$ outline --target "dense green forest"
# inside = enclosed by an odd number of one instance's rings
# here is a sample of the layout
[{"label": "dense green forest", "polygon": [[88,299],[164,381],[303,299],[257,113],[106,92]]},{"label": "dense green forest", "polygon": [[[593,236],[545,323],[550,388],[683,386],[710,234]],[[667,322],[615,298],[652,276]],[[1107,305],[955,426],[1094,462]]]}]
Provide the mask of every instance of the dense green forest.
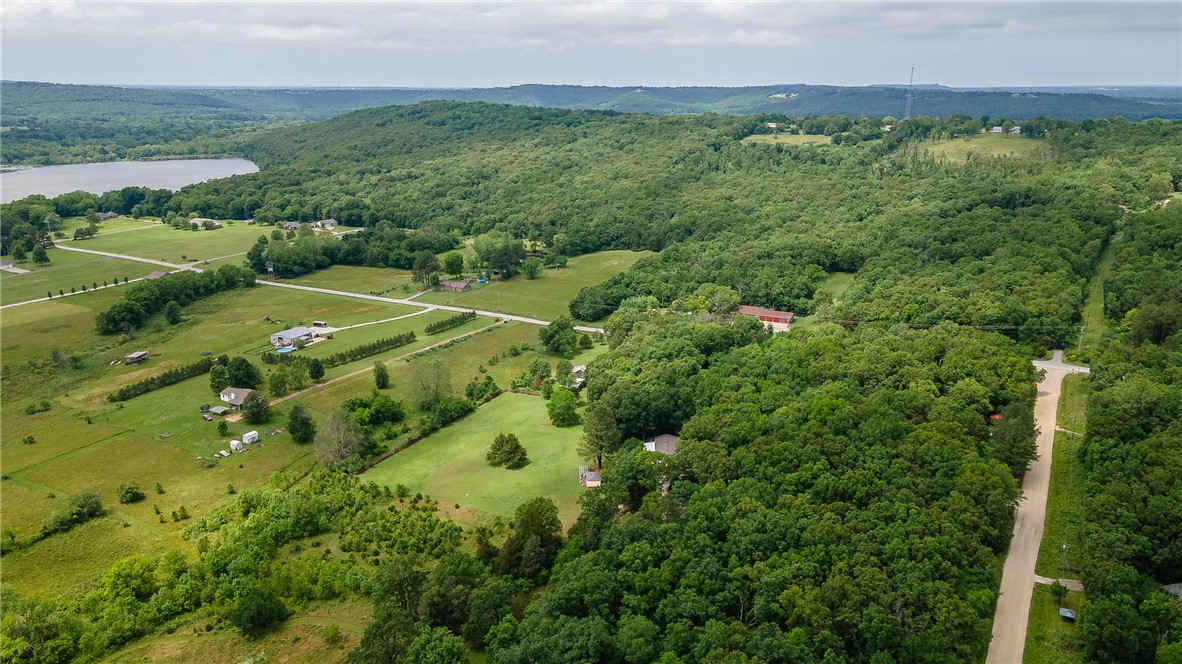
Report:
[{"label": "dense green forest", "polygon": [[1080,617],[1089,657],[1096,661],[1144,661],[1172,662],[1182,660],[1182,608],[1156,585],[1176,583],[1182,578],[1182,351],[1178,345],[1178,333],[1182,328],[1182,206],[1172,205],[1129,217],[1110,277],[1105,282],[1105,312],[1111,321],[1101,348],[1092,362],[1091,397],[1088,404],[1086,437],[1079,453],[1086,470],[1085,554],[1082,575],[1088,595]]},{"label": "dense green forest", "polygon": [[[939,142],[981,126],[972,116],[915,117],[884,132],[881,119],[831,117],[817,123],[778,115],[663,117],[430,101],[414,106],[364,110],[325,122],[259,134],[241,146],[264,170],[171,193],[140,190],[28,199],[2,207],[6,246],[43,237],[53,216],[87,208],[185,219],[191,214],[274,223],[331,216],[366,230],[346,239],[269,234],[246,257],[254,269],[276,258],[297,274],[336,263],[402,267],[407,259],[453,249],[467,235],[481,260],[517,264],[525,238],[553,256],[612,248],[645,248],[660,252],[604,283],[586,288],[569,305],[575,318],[604,321],[610,349],[589,364],[583,398],[589,458],[605,458],[604,484],[584,497],[581,515],[567,533],[544,497],[523,504],[508,531],[461,530],[438,516],[428,498],[385,492],[348,476],[358,457],[316,471],[303,483],[281,476],[186,529],[200,556],[121,560],[92,594],[61,606],[5,596],[4,652],[33,661],[91,659],[198,610],[256,636],[317,598],[368,597],[375,615],[350,662],[460,661],[465,643],[501,662],[956,662],[981,660],[988,646],[999,568],[1012,528],[1020,474],[1033,457],[1034,354],[1076,338],[1088,279],[1117,233],[1104,310],[1114,324],[1096,358],[1084,450],[1090,519],[1080,622],[1092,660],[1141,662],[1182,650],[1180,612],[1156,588],[1182,574],[1177,331],[1182,327],[1179,205],[1156,205],[1182,185],[1182,125],[1159,120],[1028,120],[1019,139],[1041,142],[1033,156],[955,159],[931,156]],[[816,315],[811,327],[772,337],[753,319],[728,317],[736,301]],[[842,138],[826,145],[776,145],[742,142],[773,121]],[[643,451],[639,439],[664,432],[681,434],[673,457]],[[821,285],[833,272],[855,272],[852,286],[837,298]],[[336,552],[317,539],[331,532],[340,537]]]},{"label": "dense green forest", "polygon": [[[901,115],[906,90],[890,86],[853,87],[793,85],[735,88],[711,87],[660,88],[529,85],[483,89],[385,89],[128,88],[4,81],[0,83],[5,112],[0,120],[5,139],[0,147],[0,163],[36,165],[177,156],[216,156],[237,150],[238,134],[283,123],[317,121],[359,109],[440,100],[471,102],[479,101],[552,108],[605,110],[663,115],[709,113],[741,114],[771,113],[797,117],[831,115],[868,116]],[[1109,91],[1097,89],[1023,89],[1020,94],[997,90],[961,90],[938,86],[919,86],[912,102],[916,112],[934,116],[969,114],[1023,120],[1042,115],[1071,119],[1121,116],[1132,120],[1182,117],[1182,101],[1174,88]]]}]

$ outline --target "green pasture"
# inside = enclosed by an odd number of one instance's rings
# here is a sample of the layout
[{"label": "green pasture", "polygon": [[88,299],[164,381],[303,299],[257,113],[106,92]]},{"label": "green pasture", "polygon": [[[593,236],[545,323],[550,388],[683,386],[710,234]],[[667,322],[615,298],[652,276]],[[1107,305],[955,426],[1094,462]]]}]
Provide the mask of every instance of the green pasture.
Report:
[{"label": "green pasture", "polygon": [[[97,223],[97,236],[117,232],[142,229],[160,225],[159,219],[154,217],[146,217],[138,220],[130,217],[118,217]],[[84,216],[64,217],[61,230],[68,238],[72,238],[75,230],[89,225]]]},{"label": "green pasture", "polygon": [[1032,155],[1045,148],[1045,141],[1015,135],[983,133],[977,135],[946,140],[921,143],[919,149],[927,152],[930,157],[947,159],[951,161],[966,161],[971,154],[977,157],[1020,156]]},{"label": "green pasture", "polygon": [[[340,660],[358,644],[365,628],[372,618],[372,604],[367,600],[344,600],[316,602],[298,609],[296,617],[289,618],[272,631],[256,639],[248,639],[227,624],[214,625],[215,619],[205,615],[191,615],[171,634],[149,636],[128,645],[101,662],[105,664],[140,664],[147,661],[156,664],[187,664],[191,662],[239,662],[250,656],[261,662],[283,662],[287,664],[318,664]],[[340,628],[341,642],[335,645],[328,645],[320,635],[321,628],[335,624]],[[206,625],[212,626],[211,631],[206,631]]]},{"label": "green pasture", "polygon": [[[31,547],[4,554],[4,583],[13,587],[23,595],[52,600],[77,597],[96,587],[101,576],[116,560],[138,553],[155,557],[185,544],[178,537],[162,536],[131,524],[123,526],[125,520],[117,515],[109,515],[74,528],[70,531],[52,536]],[[111,502],[109,498],[104,497],[104,502]]]},{"label": "green pasture", "polygon": [[1075,357],[1077,361],[1088,362],[1091,352],[1097,348],[1107,327],[1107,319],[1104,313],[1104,279],[1108,277],[1113,263],[1116,244],[1120,242],[1120,236],[1115,236],[1103,252],[1088,285],[1088,291],[1083,310],[1084,329],[1081,341],[1081,349],[1070,349],[1068,350],[1082,350],[1082,357]]},{"label": "green pasture", "polygon": [[284,279],[288,283],[376,295],[386,295],[392,297],[404,297],[418,291],[412,281],[410,271],[384,268],[337,265],[292,279]]},{"label": "green pasture", "polygon": [[[569,527],[578,514],[578,498],[585,490],[579,485],[577,469],[583,463],[575,449],[582,427],[558,428],[550,424],[546,412],[546,402],[539,397],[507,393],[482,406],[474,413],[396,454],[364,474],[365,479],[393,487],[401,483],[415,492],[423,492],[450,508],[459,503],[457,518],[473,521],[486,521],[496,516],[511,517],[516,506],[533,497],[547,496],[556,502],[564,526]],[[497,433],[516,433],[529,455],[530,463],[518,471],[491,467],[484,461],[488,448]]]},{"label": "green pasture", "polygon": [[789,145],[820,144],[829,144],[833,141],[830,136],[822,135],[814,135],[781,133],[777,135],[767,134],[755,134],[742,139],[741,143],[754,144]]},{"label": "green pasture", "polygon": [[[1083,653],[1083,640],[1079,627],[1062,619],[1059,615],[1059,603],[1051,594],[1049,586],[1036,585],[1033,593],[1023,660],[1025,664],[1082,664],[1085,660]],[[1078,611],[1083,595],[1077,592],[1069,592],[1063,603],[1063,607]]]},{"label": "green pasture", "polygon": [[68,295],[72,286],[79,291],[84,284],[90,289],[96,282],[101,289],[105,282],[121,281],[125,277],[135,280],[158,268],[148,264],[76,252],[51,247],[47,252],[51,262],[43,266],[35,265],[31,259],[14,263],[15,267],[32,271],[24,274],[15,274],[5,271],[0,273],[0,305],[46,297],[48,291],[56,297],[61,290]]},{"label": "green pasture", "polygon": [[260,235],[267,235],[268,231],[255,226],[234,223],[217,230],[207,231],[177,230],[162,224],[148,230],[105,235],[101,234],[91,239],[74,243],[78,247],[176,263],[206,260],[246,251],[251,247]]},{"label": "green pasture", "polygon": [[[1052,465],[1044,532],[1036,565],[1036,573],[1053,578],[1078,578],[1083,554],[1083,525],[1086,519],[1084,483],[1086,474],[1078,457],[1082,436],[1056,431],[1054,442]],[[1072,374],[1063,379],[1057,419],[1060,427],[1081,434],[1085,432],[1085,417],[1090,380],[1086,375]]]},{"label": "green pasture", "polygon": [[567,306],[582,287],[594,285],[630,268],[634,263],[652,252],[605,251],[571,258],[566,269],[545,269],[536,280],[529,280],[520,274],[507,281],[495,281],[485,284],[473,284],[472,290],[465,292],[433,292],[422,295],[416,301],[474,308],[550,320],[562,315],[570,315]]}]

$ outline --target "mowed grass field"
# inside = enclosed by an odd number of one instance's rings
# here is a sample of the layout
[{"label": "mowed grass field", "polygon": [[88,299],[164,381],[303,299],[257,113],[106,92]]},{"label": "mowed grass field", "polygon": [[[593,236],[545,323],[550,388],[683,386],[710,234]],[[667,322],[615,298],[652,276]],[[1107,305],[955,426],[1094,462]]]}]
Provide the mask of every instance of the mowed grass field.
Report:
[{"label": "mowed grass field", "polygon": [[[158,217],[146,217],[137,220],[131,217],[117,217],[104,221],[98,222],[96,237],[110,233],[149,228],[161,225]],[[89,225],[84,216],[64,217],[61,230],[71,239],[75,230]]]},{"label": "mowed grass field", "polygon": [[[1079,627],[1062,619],[1058,613],[1059,603],[1051,594],[1049,586],[1036,585],[1033,593],[1023,661],[1027,664],[1077,664],[1085,661],[1083,653],[1083,640]],[[1076,592],[1069,592],[1063,603],[1063,607],[1078,611],[1083,595]]]},{"label": "mowed grass field", "polygon": [[[847,272],[835,272],[830,274],[818,285],[818,290],[824,290],[832,296],[834,302],[838,302],[844,293],[854,281],[855,274]],[[793,320],[793,329],[808,329],[817,324],[816,316],[796,316]]]},{"label": "mowed grass field", "polygon": [[954,161],[966,161],[970,154],[980,157],[1013,156],[1025,156],[1032,155],[1045,148],[1045,141],[1015,135],[993,134],[986,133],[973,136],[920,144],[920,151],[926,151],[932,158],[942,158]]},{"label": "mowed grass field", "polygon": [[[583,427],[558,428],[550,424],[546,411],[546,401],[540,397],[506,393],[479,408],[476,412],[394,455],[364,474],[364,479],[392,487],[401,484],[432,497],[451,510],[459,503],[458,519],[481,522],[497,516],[509,518],[517,506],[533,497],[547,496],[557,504],[564,527],[570,527],[578,513],[578,498],[585,491],[578,482],[577,468],[583,463],[575,448]],[[490,467],[484,458],[494,437],[501,432],[516,434],[529,454],[530,464],[517,470]]]},{"label": "mowed grass field", "polygon": [[60,291],[69,294],[72,287],[80,291],[84,284],[90,289],[96,282],[100,288],[107,282],[122,281],[123,277],[137,279],[158,268],[148,264],[70,251],[58,248],[46,250],[51,262],[46,265],[37,265],[30,259],[14,263],[15,267],[32,271],[24,274],[16,274],[5,271],[0,272],[0,305],[47,297],[47,291],[58,297]]},{"label": "mowed grass field", "polygon": [[[1085,472],[1077,455],[1083,438],[1066,432],[1056,432],[1054,442],[1051,475],[1044,532],[1036,565],[1036,573],[1052,578],[1078,578],[1083,554],[1083,525],[1085,521],[1084,488]],[[1070,431],[1085,433],[1086,411],[1090,380],[1086,375],[1077,374],[1064,377],[1058,410],[1058,425]]]},{"label": "mowed grass field", "polygon": [[819,144],[830,144],[832,141],[830,136],[822,135],[790,134],[782,133],[774,136],[771,134],[755,134],[742,139],[741,143],[755,144],[790,145]]},{"label": "mowed grass field", "polygon": [[105,235],[101,234],[91,239],[74,243],[79,248],[102,251],[176,263],[187,261],[212,259],[247,251],[261,235],[268,235],[271,229],[239,223],[211,231],[197,231],[177,230],[162,224],[148,230]]},{"label": "mowed grass field", "polygon": [[473,308],[549,320],[569,314],[567,306],[583,287],[594,285],[630,268],[633,264],[652,252],[605,251],[571,258],[567,268],[558,270],[546,269],[536,280],[528,280],[519,274],[508,281],[495,281],[485,284],[473,284],[472,290],[465,292],[431,292],[418,297],[416,301]]},{"label": "mowed grass field", "polygon": [[368,294],[402,297],[412,294],[418,290],[412,282],[411,271],[385,268],[337,265],[295,278],[282,280],[288,283]]}]

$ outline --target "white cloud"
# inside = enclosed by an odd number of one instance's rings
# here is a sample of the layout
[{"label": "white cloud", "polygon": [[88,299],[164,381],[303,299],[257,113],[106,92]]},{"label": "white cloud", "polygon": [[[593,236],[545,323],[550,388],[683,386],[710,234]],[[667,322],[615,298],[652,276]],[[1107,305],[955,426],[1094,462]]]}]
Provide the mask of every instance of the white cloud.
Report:
[{"label": "white cloud", "polygon": [[[1158,82],[1177,80],[1182,37],[1177,3],[1115,2],[626,2],[595,0],[576,2],[33,2],[3,0],[4,77],[37,76],[69,81],[74,71],[135,71],[149,82],[166,82],[176,62],[134,60],[134,49],[184,50],[187,67],[207,72],[203,76],[285,76],[279,70],[284,59],[300,62],[299,77],[336,78],[341,70],[365,80],[375,63],[401,67],[412,59],[424,76],[452,67],[450,79],[487,80],[486,69],[515,81],[570,78],[572,66],[579,66],[579,80],[600,80],[641,75],[647,65],[659,73],[682,67],[677,80],[689,79],[706,65],[718,75],[728,63],[747,63],[753,58],[808,60],[813,75],[839,71],[845,78],[828,82],[881,81],[885,68],[906,69],[894,56],[929,62],[927,70],[971,71],[974,61],[1000,58],[1015,61],[1077,60],[1082,71],[1103,72],[1105,64],[1086,43],[1127,44],[1130,52],[1157,51]],[[85,52],[88,63],[55,56],[53,50]],[[1131,61],[1109,63],[1113,72],[1134,71]],[[131,80],[117,73],[106,80]],[[270,59],[263,68],[260,51]]]}]

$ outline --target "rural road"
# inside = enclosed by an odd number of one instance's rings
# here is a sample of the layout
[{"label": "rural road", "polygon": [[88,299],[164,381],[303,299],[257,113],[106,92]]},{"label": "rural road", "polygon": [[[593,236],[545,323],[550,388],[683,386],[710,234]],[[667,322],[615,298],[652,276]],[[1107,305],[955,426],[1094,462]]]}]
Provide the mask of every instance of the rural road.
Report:
[{"label": "rural road", "polygon": [[1035,367],[1046,372],[1039,386],[1034,409],[1035,423],[1038,429],[1037,444],[1038,458],[1024,477],[1022,485],[1023,496],[1018,506],[1012,539],[1005,562],[986,664],[1018,664],[1022,663],[1034,583],[1036,561],[1044,529],[1046,507],[1052,463],[1052,453],[1061,383],[1065,376],[1075,373],[1091,373],[1088,368],[1063,363],[1063,351],[1057,349],[1050,361],[1033,361]]},{"label": "rural road", "polygon": [[[474,311],[479,315],[509,321],[514,321],[543,326],[549,325],[550,321],[502,313],[445,305],[422,303],[408,299],[392,298],[317,287],[299,285],[259,279],[257,284],[360,299],[398,304],[427,309],[460,312]],[[177,270],[203,271],[195,265],[178,264],[128,255],[57,245],[60,249],[152,264]],[[575,326],[574,330],[591,333],[603,333],[602,328],[586,326]]]}]

